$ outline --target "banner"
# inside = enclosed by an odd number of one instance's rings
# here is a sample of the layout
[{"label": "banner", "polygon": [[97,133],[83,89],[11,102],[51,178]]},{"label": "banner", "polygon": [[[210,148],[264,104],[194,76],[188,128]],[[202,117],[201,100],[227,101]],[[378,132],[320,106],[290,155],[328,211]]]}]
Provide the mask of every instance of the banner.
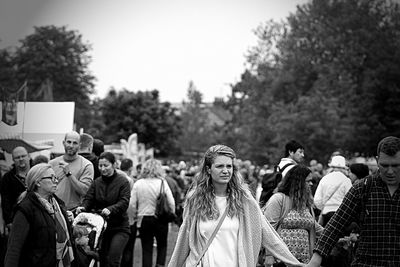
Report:
[{"label": "banner", "polygon": [[6,124],[10,126],[14,126],[17,125],[18,117],[17,118],[18,110],[18,98],[20,91],[24,89],[25,90],[24,95],[24,101],[26,101],[26,93],[27,87],[25,82],[16,92],[12,92],[5,90],[7,89],[2,88],[2,93],[3,97],[2,104],[2,121]]}]

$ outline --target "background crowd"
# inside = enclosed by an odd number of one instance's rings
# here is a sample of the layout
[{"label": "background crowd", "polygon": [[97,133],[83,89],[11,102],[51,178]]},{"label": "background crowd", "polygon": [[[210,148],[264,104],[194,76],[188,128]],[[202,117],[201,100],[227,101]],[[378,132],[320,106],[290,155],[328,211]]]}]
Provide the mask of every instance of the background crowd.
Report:
[{"label": "background crowd", "polygon": [[[314,159],[305,162],[306,148],[295,140],[289,141],[284,148],[284,155],[278,164],[257,166],[250,161],[239,159],[231,148],[222,145],[210,147],[202,158],[190,161],[162,161],[151,158],[134,167],[132,160],[104,151],[104,144],[85,133],[68,132],[63,142],[65,153],[51,159],[41,155],[31,158],[25,147],[16,147],[12,152],[13,165],[3,169],[0,184],[1,204],[0,215],[1,253],[0,266],[68,266],[87,266],[85,256],[99,261],[104,266],[133,266],[135,240],[139,235],[142,248],[142,267],[153,266],[153,244],[157,244],[156,266],[165,266],[169,223],[174,223],[181,228],[170,266],[181,266],[186,262],[196,262],[204,246],[203,235],[210,237],[213,223],[222,219],[222,230],[227,231],[212,243],[213,253],[204,252],[205,267],[210,265],[209,261],[218,261],[231,262],[235,265],[283,266],[287,263],[297,265],[310,263],[314,266],[349,266],[356,258],[359,235],[364,233],[363,224],[356,220],[356,211],[343,208],[343,202],[355,201],[350,194],[360,195],[359,180],[366,181],[365,177],[378,177],[384,168],[391,168],[394,187],[389,189],[391,194],[397,197],[396,171],[400,163],[395,163],[400,150],[398,138],[390,138],[378,146],[378,163],[373,164],[369,161],[360,162],[360,158],[347,159],[338,151],[333,152],[326,165]],[[82,242],[83,232],[75,230],[72,226],[73,218],[83,212],[93,212],[102,215],[107,223],[101,237],[101,247],[92,247],[89,236],[87,242]],[[155,216],[158,196],[165,191],[169,207],[176,215],[172,221],[161,221]],[[223,245],[226,237],[235,244],[242,242],[252,245],[251,250]],[[322,242],[317,245],[316,239],[334,234],[328,245]],[[345,220],[344,227],[338,229],[338,224]],[[382,156],[387,163],[378,164]],[[348,219],[342,212],[352,213]],[[363,247],[366,256],[370,252]],[[95,254],[88,253],[91,248]],[[370,221],[368,227],[374,227]],[[250,232],[243,231],[251,228]]]}]

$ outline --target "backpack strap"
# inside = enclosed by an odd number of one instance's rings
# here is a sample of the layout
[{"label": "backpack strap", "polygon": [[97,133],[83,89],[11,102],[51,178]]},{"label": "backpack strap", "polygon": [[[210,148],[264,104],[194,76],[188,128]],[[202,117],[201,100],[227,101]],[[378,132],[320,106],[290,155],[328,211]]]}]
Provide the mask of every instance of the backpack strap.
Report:
[{"label": "backpack strap", "polygon": [[362,190],[361,201],[361,205],[360,222],[362,224],[364,223],[366,216],[369,216],[369,212],[366,206],[367,203],[370,195],[373,181],[373,177],[371,176],[367,176],[362,183]]},{"label": "backpack strap", "polygon": [[293,163],[288,163],[281,168],[279,168],[279,172],[281,172],[281,173],[288,167],[292,165],[296,165]]}]

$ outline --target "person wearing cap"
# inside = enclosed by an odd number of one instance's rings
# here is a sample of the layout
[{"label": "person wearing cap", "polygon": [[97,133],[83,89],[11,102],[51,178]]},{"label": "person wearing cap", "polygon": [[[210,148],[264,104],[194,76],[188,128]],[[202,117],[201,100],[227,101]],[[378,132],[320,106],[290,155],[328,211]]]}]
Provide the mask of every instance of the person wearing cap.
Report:
[{"label": "person wearing cap", "polygon": [[352,185],[351,181],[348,177],[348,168],[346,164],[346,160],[343,156],[337,155],[338,156],[333,156],[331,162],[327,165],[331,168],[331,172],[321,178],[314,195],[314,203],[317,208],[321,211],[320,219],[319,223],[324,227],[339,207],[348,191]]},{"label": "person wearing cap", "polygon": [[41,163],[32,167],[29,171],[26,177],[27,190],[22,193],[19,198],[11,230],[6,254],[4,264],[5,267],[22,267],[26,266],[35,267],[39,267],[70,266],[74,258],[73,253],[73,247],[70,240],[71,234],[70,222],[62,201],[54,194],[57,188],[58,180],[52,167],[46,163]]},{"label": "person wearing cap", "polygon": [[400,182],[400,138],[392,136],[383,138],[378,144],[377,149],[377,157],[378,171],[355,183],[345,197],[342,204],[331,219],[325,229],[318,241],[313,254],[312,258],[307,267],[313,267],[320,266],[322,259],[328,255],[345,229],[348,224],[354,221],[359,221],[361,225],[357,249],[353,257],[352,266],[362,266],[366,267],[385,266],[400,266],[400,227],[400,192],[399,188]]}]

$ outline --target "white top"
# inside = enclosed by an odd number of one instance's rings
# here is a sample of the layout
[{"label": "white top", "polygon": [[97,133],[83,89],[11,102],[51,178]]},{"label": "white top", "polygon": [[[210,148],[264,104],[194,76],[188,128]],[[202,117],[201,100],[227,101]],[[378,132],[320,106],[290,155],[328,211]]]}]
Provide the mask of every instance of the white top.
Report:
[{"label": "white top", "polygon": [[352,186],[351,180],[341,172],[335,171],[324,176],[320,181],[316,190],[314,197],[314,204],[318,209],[322,210],[322,214],[325,214],[329,212],[335,212],[339,207],[343,200],[345,196]]},{"label": "white top", "polygon": [[[129,213],[137,215],[138,219],[137,226],[140,227],[143,216],[154,216],[156,207],[156,200],[160,193],[161,185],[161,180],[158,178],[142,178],[135,182],[132,189],[129,207],[128,209],[130,209]],[[164,190],[166,194],[169,206],[174,213],[175,211],[175,202],[171,191],[169,187],[167,182],[163,178],[164,186]]]},{"label": "white top", "polygon": [[[204,256],[209,258],[210,267],[224,267],[231,266],[233,267],[238,266],[238,241],[239,225],[239,221],[238,217],[231,218],[227,215],[224,220],[220,228],[215,237]],[[220,217],[216,220],[200,221],[199,225],[200,233],[207,240],[210,238],[214,230],[218,223],[220,218],[223,214],[227,205],[227,197],[220,197],[216,196],[216,204],[218,208],[220,213]]]}]

